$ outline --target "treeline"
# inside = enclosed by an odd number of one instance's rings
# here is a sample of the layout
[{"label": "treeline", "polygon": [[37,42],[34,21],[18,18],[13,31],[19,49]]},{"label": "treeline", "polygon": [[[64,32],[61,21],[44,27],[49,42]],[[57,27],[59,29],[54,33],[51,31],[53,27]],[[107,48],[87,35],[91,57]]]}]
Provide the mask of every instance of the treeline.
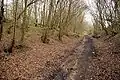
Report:
[{"label": "treeline", "polygon": [[[25,34],[29,31],[29,27],[39,27],[42,31],[41,41],[44,43],[49,43],[49,39],[48,39],[50,35],[49,34],[55,31],[59,32],[58,33],[57,36],[60,41],[62,41],[63,34],[64,35],[69,35],[69,29],[71,32],[75,32],[76,28],[76,24],[79,24],[83,22],[84,15],[83,14],[83,13],[87,7],[84,2],[83,0],[1,0],[0,3],[0,41],[2,41],[2,38],[4,33],[4,29],[8,31],[6,32],[10,35],[12,35],[11,44],[5,51],[7,51],[11,53],[16,41],[15,42],[16,36],[16,31],[19,29],[21,33],[20,40],[19,39],[21,47],[24,43]],[[11,23],[7,29],[6,28],[3,24],[8,22],[9,23]],[[73,25],[72,28],[73,29],[70,29],[71,24]]]},{"label": "treeline", "polygon": [[94,23],[93,21],[94,25],[93,23],[95,29],[94,33],[97,34],[98,34],[102,31],[105,31],[103,32],[107,35],[113,35],[113,36],[117,34],[118,33],[120,33],[120,1],[118,0],[96,0],[92,3],[94,4],[94,9],[91,9],[91,13],[94,19]]}]

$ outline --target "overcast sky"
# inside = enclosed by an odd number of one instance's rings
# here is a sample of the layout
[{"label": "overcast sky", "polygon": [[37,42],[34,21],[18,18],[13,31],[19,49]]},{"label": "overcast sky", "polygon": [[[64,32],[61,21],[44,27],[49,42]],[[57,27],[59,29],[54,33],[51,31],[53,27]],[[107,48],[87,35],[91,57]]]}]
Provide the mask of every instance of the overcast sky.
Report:
[{"label": "overcast sky", "polygon": [[[88,10],[87,9],[85,17],[85,21],[89,22],[88,23],[92,25],[92,20],[93,18]],[[94,7],[92,1],[95,1],[93,0],[85,0],[86,4],[87,4],[88,8],[93,9],[94,9]]]},{"label": "overcast sky", "polygon": [[7,1],[7,4],[11,3],[13,1],[11,0],[4,0],[5,4],[6,2]]}]

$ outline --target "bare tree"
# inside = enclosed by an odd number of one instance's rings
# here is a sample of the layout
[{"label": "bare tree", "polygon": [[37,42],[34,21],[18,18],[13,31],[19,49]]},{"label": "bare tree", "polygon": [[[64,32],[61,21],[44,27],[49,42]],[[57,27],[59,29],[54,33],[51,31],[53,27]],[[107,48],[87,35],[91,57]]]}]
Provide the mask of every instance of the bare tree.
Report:
[{"label": "bare tree", "polygon": [[94,12],[96,11],[92,11],[93,16],[97,22],[101,25],[103,31],[104,30],[107,36],[109,33],[116,34],[118,31],[119,33],[120,28],[119,30],[119,1],[117,0],[97,0],[95,1],[96,9],[98,11]]},{"label": "bare tree", "polygon": [[[27,28],[27,21],[26,23],[27,17],[27,11],[25,10],[24,12],[23,21],[21,29],[21,35],[22,33],[21,40],[21,45],[23,45],[24,38],[25,32],[25,28]],[[25,6],[24,4],[25,7],[23,8],[27,9],[27,0],[24,0],[24,1]]]},{"label": "bare tree", "polygon": [[37,14],[38,14],[37,11],[38,10],[37,7],[37,3],[38,2],[34,3],[34,7],[35,13],[34,11],[35,17],[35,26],[36,28],[38,23]]},{"label": "bare tree", "polygon": [[3,31],[3,25],[4,13],[4,0],[2,0],[0,3],[1,3],[0,6],[0,40],[1,42]]}]

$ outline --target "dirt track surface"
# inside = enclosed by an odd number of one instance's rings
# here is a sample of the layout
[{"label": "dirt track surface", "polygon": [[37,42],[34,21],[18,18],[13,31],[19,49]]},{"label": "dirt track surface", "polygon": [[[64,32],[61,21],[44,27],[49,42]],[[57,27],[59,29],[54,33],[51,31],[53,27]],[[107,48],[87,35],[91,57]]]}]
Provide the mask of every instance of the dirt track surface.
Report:
[{"label": "dirt track surface", "polygon": [[4,58],[0,59],[0,80],[120,80],[120,45],[120,40],[119,36],[117,36],[107,41],[104,41],[104,38],[98,39],[94,39],[91,37],[87,35],[81,40],[76,39],[76,40],[73,38],[64,37],[64,43],[59,42],[51,39],[51,43],[49,44],[44,44],[40,42],[39,41],[39,35],[37,39],[36,36],[36,35],[27,39],[28,42],[25,43],[28,43],[28,47],[27,47],[24,49],[16,50],[16,52],[15,52],[9,56],[7,56]]},{"label": "dirt track surface", "polygon": [[[34,37],[27,40],[29,44],[30,42],[29,46],[33,46],[32,47],[16,51],[15,53],[7,57],[6,57],[0,61],[0,68],[1,66],[0,73],[0,80],[78,80],[83,79],[86,77],[84,76],[88,65],[88,59],[90,55],[91,57],[93,43],[92,39],[88,36],[85,36],[83,40],[80,41],[67,38],[65,40],[67,41],[64,41],[65,43],[52,42],[52,43],[48,45],[39,43],[39,38],[37,38],[33,36]],[[36,42],[37,43],[32,43],[34,42]]]},{"label": "dirt track surface", "polygon": [[[81,80],[85,79],[86,72],[88,65],[89,57],[92,56],[93,45],[93,41],[91,37],[87,36],[86,36],[80,41],[68,39],[67,38],[66,42],[70,43],[68,44],[63,43],[61,44],[57,42],[51,43],[52,45],[43,44],[39,44],[37,39],[35,38],[36,39],[36,43],[33,43],[34,37],[31,39],[28,38],[29,44],[30,42],[32,43],[28,46],[33,46],[29,48],[24,50],[24,49],[18,51],[12,55],[9,56],[1,60],[0,63],[1,70],[0,71],[0,80]],[[27,50],[26,52],[24,51]],[[20,54],[17,54],[18,53]]]},{"label": "dirt track surface", "polygon": [[91,57],[93,52],[94,52],[93,39],[90,37],[86,35],[82,41],[78,43],[78,44],[72,51],[68,52],[72,54],[70,55],[68,55],[67,58],[65,58],[64,62],[60,65],[61,69],[61,71],[57,73],[55,74],[57,75],[54,75],[53,79],[50,80],[86,80],[87,70],[89,62],[89,57]]}]

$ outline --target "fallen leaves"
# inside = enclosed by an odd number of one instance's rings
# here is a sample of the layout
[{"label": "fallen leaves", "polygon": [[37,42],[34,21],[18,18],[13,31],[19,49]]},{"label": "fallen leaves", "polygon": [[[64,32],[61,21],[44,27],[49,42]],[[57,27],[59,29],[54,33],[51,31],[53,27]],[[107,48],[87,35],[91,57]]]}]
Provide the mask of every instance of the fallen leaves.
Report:
[{"label": "fallen leaves", "polygon": [[[120,56],[117,54],[120,54],[119,51],[120,47],[115,46],[116,43],[114,39],[111,40],[113,41],[107,41],[107,42],[100,40],[95,40],[95,42],[97,53],[98,55],[95,57],[90,59],[90,66],[92,67],[88,68],[92,71],[90,73],[89,71],[89,76],[87,76],[88,78],[92,77],[93,79],[94,80],[120,80]],[[117,51],[114,50],[117,48]],[[117,43],[119,43],[118,41]]]},{"label": "fallen leaves", "polygon": [[[64,43],[59,42],[54,40],[55,39],[51,39],[51,43],[49,44],[45,44],[41,43],[38,35],[33,34],[33,36],[31,33],[31,37],[29,37],[26,41],[26,45],[29,47],[25,48],[16,50],[15,51],[12,55],[7,57],[7,59],[4,59],[0,61],[0,80],[4,79],[7,80],[42,80],[43,76],[42,75],[50,74],[52,71],[56,71],[56,69],[59,69],[59,65],[57,64],[61,64],[63,57],[64,57],[70,54],[66,53],[63,52],[66,50],[70,50],[74,47],[76,42],[78,42],[78,40],[76,39],[71,39],[66,37],[62,38],[64,39]],[[61,56],[61,60],[60,58]]]}]

